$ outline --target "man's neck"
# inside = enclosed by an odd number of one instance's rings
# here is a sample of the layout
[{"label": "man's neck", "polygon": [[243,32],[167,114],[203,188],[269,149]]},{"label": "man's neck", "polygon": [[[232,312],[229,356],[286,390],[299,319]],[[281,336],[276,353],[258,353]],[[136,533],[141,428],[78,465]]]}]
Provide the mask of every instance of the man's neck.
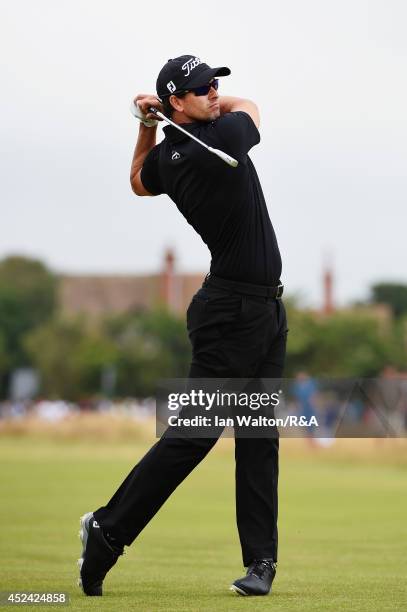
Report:
[{"label": "man's neck", "polygon": [[171,120],[175,123],[179,124],[183,124],[192,123],[196,121],[197,120],[195,120],[184,113],[176,110],[174,110],[172,114]]}]

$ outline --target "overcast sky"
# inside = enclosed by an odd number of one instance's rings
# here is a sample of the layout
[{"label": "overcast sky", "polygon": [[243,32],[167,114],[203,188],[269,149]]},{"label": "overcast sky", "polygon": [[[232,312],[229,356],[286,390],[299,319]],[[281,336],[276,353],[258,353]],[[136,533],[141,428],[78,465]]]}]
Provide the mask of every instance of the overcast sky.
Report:
[{"label": "overcast sky", "polygon": [[407,3],[403,0],[351,0],[209,1],[197,3],[73,0],[0,0],[1,104],[1,208],[0,257],[16,252],[39,257],[57,271],[76,273],[134,273],[158,270],[166,245],[175,247],[180,270],[207,272],[210,253],[167,197],[136,198],[129,187],[129,170],[138,128],[128,109],[130,101],[138,92],[154,92],[157,73],[168,58],[187,53],[196,54],[209,64],[231,66],[232,76],[222,79],[220,93],[252,98],[260,105],[262,142],[250,153],[259,173],[283,258],[283,280],[289,293],[299,293],[307,303],[319,304],[321,294],[320,281],[324,255],[329,253],[335,269],[335,295],[339,304],[368,295],[369,284],[384,279],[406,282],[407,169]]}]

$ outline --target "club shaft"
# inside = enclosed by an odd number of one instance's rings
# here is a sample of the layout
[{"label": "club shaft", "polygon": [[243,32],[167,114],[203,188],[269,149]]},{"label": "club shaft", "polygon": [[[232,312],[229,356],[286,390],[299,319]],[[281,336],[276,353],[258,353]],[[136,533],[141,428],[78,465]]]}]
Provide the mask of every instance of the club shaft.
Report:
[{"label": "club shaft", "polygon": [[164,115],[159,111],[157,110],[152,107],[148,110],[165,121],[177,129],[182,132],[195,141],[209,150],[210,148],[209,146],[189,132],[174,122]]},{"label": "club shaft", "polygon": [[215,154],[217,156],[230,166],[233,167],[237,167],[238,161],[229,155],[218,149],[211,147],[177,124],[171,120],[162,113],[153,107],[149,107],[149,111],[189,137],[205,148],[211,153]]}]

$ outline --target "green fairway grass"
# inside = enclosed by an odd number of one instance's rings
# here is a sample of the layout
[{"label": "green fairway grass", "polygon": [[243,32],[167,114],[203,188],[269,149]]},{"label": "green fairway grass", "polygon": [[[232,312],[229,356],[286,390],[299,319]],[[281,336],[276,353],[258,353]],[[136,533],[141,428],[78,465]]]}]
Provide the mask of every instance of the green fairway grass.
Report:
[{"label": "green fairway grass", "polygon": [[[264,598],[240,598],[228,590],[229,584],[243,573],[235,521],[233,444],[223,440],[180,487],[108,575],[105,581],[103,598],[86,598],[76,585],[78,573],[76,561],[80,554],[78,535],[80,515],[105,503],[123,478],[150,445],[141,442],[69,439],[51,439],[34,436],[3,435],[0,440],[1,484],[0,523],[1,560],[0,591],[68,591],[71,598],[70,609],[108,611],[135,610],[150,612],[271,610],[276,611],[407,611],[407,465],[399,453],[392,458],[387,451],[381,462],[382,447],[379,442],[371,457],[339,455],[329,449],[311,449],[304,445],[293,452],[289,441],[282,440],[280,475],[279,564],[272,595]],[[51,609],[44,606],[24,606],[25,609]]]}]

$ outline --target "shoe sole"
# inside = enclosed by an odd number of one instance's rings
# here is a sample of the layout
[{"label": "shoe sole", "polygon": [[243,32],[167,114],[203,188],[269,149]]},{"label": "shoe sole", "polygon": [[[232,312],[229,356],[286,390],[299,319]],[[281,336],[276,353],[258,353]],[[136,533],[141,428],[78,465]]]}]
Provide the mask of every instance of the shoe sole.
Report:
[{"label": "shoe sole", "polygon": [[89,532],[89,522],[93,516],[93,512],[89,512],[80,517],[80,529],[78,534],[82,544],[82,556],[77,560],[77,564],[79,568],[79,577],[77,583],[84,593],[81,576],[81,571],[84,560],[84,557],[86,549]]},{"label": "shoe sole", "polygon": [[229,591],[230,590],[241,596],[248,596],[249,594],[242,589],[233,584],[229,587]]},{"label": "shoe sole", "polygon": [[261,596],[262,597],[267,595],[272,592],[271,591],[271,587],[269,592],[267,593],[258,593],[248,592],[239,587],[236,584],[232,584],[229,588],[229,589],[237,594],[237,595],[242,596],[257,597]]}]

